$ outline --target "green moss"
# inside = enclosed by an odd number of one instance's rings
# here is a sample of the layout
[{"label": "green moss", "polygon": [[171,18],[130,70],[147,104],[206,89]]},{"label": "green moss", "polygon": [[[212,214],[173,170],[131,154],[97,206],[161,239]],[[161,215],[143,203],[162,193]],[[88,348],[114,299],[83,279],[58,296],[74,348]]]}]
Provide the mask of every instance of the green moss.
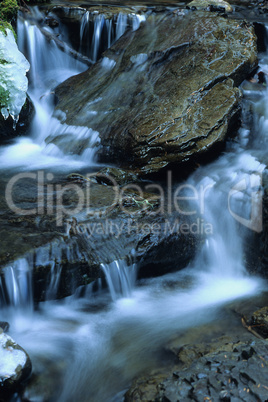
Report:
[{"label": "green moss", "polygon": [[3,107],[7,105],[8,103],[9,96],[9,92],[8,91],[4,89],[0,86],[0,107]]},{"label": "green moss", "polygon": [[18,8],[19,8],[16,0],[3,0],[1,1],[0,12],[0,19],[4,21],[11,21],[14,16],[16,15]]},{"label": "green moss", "polygon": [[0,21],[0,32],[4,33],[6,36],[6,30],[9,29],[12,31],[15,38],[17,41],[17,36],[12,26],[9,22],[1,20]]},{"label": "green moss", "polygon": [[17,41],[17,37],[15,32],[10,22],[16,15],[19,7],[17,3],[17,0],[0,0],[0,31],[4,33],[6,36],[6,30],[9,29],[12,31],[15,38]]}]

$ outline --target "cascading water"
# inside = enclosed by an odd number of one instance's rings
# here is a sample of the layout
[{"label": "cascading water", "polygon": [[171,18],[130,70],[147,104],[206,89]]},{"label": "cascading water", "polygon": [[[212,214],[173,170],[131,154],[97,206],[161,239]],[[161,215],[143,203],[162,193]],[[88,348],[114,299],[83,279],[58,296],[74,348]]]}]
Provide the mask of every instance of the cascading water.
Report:
[{"label": "cascading water", "polygon": [[[255,106],[257,111],[265,101],[264,115],[256,119],[255,126],[251,133],[248,127],[243,127],[240,131],[239,143],[230,142],[228,153],[221,156],[219,160],[196,171],[187,183],[200,194],[203,190],[203,203],[190,203],[189,209],[199,209],[203,219],[211,224],[212,232],[208,235],[203,248],[190,267],[181,272],[145,282],[139,287],[133,287],[136,275],[136,266],[126,266],[121,260],[102,267],[110,289],[113,303],[109,304],[103,294],[96,296],[89,291],[90,298],[84,298],[40,303],[37,311],[25,316],[23,321],[16,319],[23,315],[18,310],[8,316],[11,336],[27,350],[32,360],[36,377],[41,378],[45,385],[33,381],[25,391],[24,400],[54,400],[67,402],[76,400],[80,402],[113,400],[120,400],[118,393],[126,388],[134,377],[155,365],[155,352],[175,334],[214,319],[223,304],[236,298],[251,295],[262,289],[262,282],[246,275],[243,260],[243,241],[249,227],[243,229],[243,223],[251,221],[252,200],[257,202],[260,193],[261,177],[265,166],[262,162],[265,157],[263,143],[267,139],[268,109],[268,90],[260,92],[260,103]],[[44,144],[42,150],[49,146],[44,145],[47,130],[51,137],[77,129],[51,120],[50,91],[60,79],[57,74],[64,74],[64,67],[69,66],[65,77],[77,70],[67,63],[78,63],[69,57],[63,64],[61,73],[55,63],[56,73],[41,70],[41,66],[32,69],[33,76],[41,74],[40,90],[33,84],[29,90],[37,111],[34,133],[37,134],[38,118],[47,129],[36,136],[36,142],[30,145]],[[0,285],[2,309],[8,303],[15,307],[20,306],[28,308],[31,295],[29,261],[24,258],[7,267]],[[39,38],[38,28],[20,20],[19,37],[26,29],[25,38],[20,37],[21,45],[28,42],[28,54],[33,54],[33,64],[37,54],[32,49],[36,49],[43,39]],[[61,272],[55,262],[47,292],[49,297],[55,295]],[[42,265],[56,256],[60,259],[60,251],[36,253],[36,263]],[[60,62],[59,51],[52,43],[42,45],[42,51],[51,52]],[[89,136],[88,129],[83,128],[81,138]],[[258,223],[253,219],[253,229],[258,229]],[[21,154],[24,145],[21,141],[19,148]],[[267,69],[264,61],[261,69]]]},{"label": "cascading water", "polygon": [[[75,59],[70,46],[66,45],[65,51],[60,48],[54,38],[61,39],[61,35],[45,24],[45,17],[37,7],[32,7],[29,21],[23,14],[19,15],[17,27],[19,48],[25,55],[30,63],[29,82],[28,94],[35,108],[35,114],[32,124],[30,138],[22,138],[16,141],[14,145],[0,149],[1,160],[0,165],[7,167],[42,168],[53,166],[70,169],[70,162],[77,168],[94,164],[94,157],[99,143],[98,132],[86,127],[71,126],[64,123],[65,115],[58,112],[57,118],[52,116],[54,112],[54,88],[68,78],[86,70],[88,66],[81,61]],[[87,54],[95,61],[100,57],[101,53],[109,47],[130,27],[134,30],[138,28],[141,21],[145,20],[145,16],[135,15],[119,14],[111,20],[106,19],[103,15],[95,15],[92,22],[92,15],[87,11],[81,20],[80,37],[80,51]],[[93,33],[89,31],[93,23]]]},{"label": "cascading water", "polygon": [[130,297],[135,284],[136,278],[137,268],[136,264],[132,264],[131,266],[127,266],[126,262],[122,260],[118,260],[108,264],[101,264],[101,267],[105,275],[106,280],[108,285],[111,296],[113,301],[117,300],[120,296],[126,297]]},{"label": "cascading water", "polygon": [[[216,161],[208,166],[201,168],[186,183],[196,190],[198,194],[204,195],[198,203],[192,203],[192,209],[200,210],[203,220],[210,223],[212,233],[207,238],[201,252],[195,259],[194,268],[202,272],[214,281],[221,281],[226,290],[235,289],[245,281],[245,289],[249,283],[247,277],[244,261],[244,249],[246,237],[252,236],[253,232],[261,232],[262,228],[262,176],[265,172],[265,154],[257,150],[262,147],[264,130],[267,123],[268,114],[267,113],[255,123],[254,134],[250,133],[249,127],[242,126],[239,131],[239,142],[229,142],[228,151]],[[267,104],[267,89],[264,93],[259,86],[260,102]],[[245,101],[242,121],[246,121],[247,106],[249,101]],[[255,132],[261,134],[255,138]]]},{"label": "cascading water", "polygon": [[0,279],[0,292],[1,310],[8,306],[14,307],[17,310],[21,310],[31,312],[33,309],[32,277],[31,267],[31,263],[24,258],[16,260],[13,264],[8,266],[3,269],[3,275]]},{"label": "cascading water", "polygon": [[145,15],[119,13],[119,14],[110,19],[105,18],[105,16],[101,14],[97,15],[87,11],[83,16],[81,20],[80,31],[80,52],[86,55],[94,61],[97,61],[103,51],[110,47],[110,46],[124,34],[129,27],[136,31],[139,27],[141,22],[145,20]]},{"label": "cascading water", "polygon": [[[36,25],[19,15],[17,28],[18,34],[18,47],[26,56],[30,63],[29,82],[29,88],[28,92],[35,109],[35,114],[31,129],[31,137],[17,140],[15,144],[1,150],[1,165],[6,166],[16,166],[36,168],[52,166],[68,166],[72,161],[72,166],[80,167],[91,164],[96,151],[92,148],[98,144],[98,133],[87,127],[77,127],[64,124],[64,116],[60,115],[58,119],[52,116],[54,109],[54,94],[53,89],[60,83],[72,76],[86,70],[88,66],[75,59],[67,52],[63,52],[57,45],[53,39],[48,40]],[[34,9],[35,18],[44,18],[38,9]],[[82,144],[76,152],[74,145],[78,141]],[[50,34],[54,34],[50,28],[45,26],[44,30]]]}]

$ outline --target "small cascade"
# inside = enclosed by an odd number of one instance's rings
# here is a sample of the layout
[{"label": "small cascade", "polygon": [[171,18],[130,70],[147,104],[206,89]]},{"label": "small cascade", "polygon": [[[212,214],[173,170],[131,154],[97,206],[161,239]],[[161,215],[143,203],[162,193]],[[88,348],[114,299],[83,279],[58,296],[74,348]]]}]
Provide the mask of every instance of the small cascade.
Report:
[{"label": "small cascade", "polygon": [[130,297],[135,284],[137,273],[137,268],[136,263],[128,266],[125,260],[116,260],[109,264],[101,264],[101,267],[104,273],[111,296],[112,300],[114,301],[122,297]]},{"label": "small cascade", "polygon": [[98,60],[103,52],[107,49],[126,32],[127,29],[137,30],[139,27],[141,22],[145,20],[145,15],[129,14],[122,13],[116,14],[111,18],[107,18],[102,14],[95,14],[88,11],[82,16],[80,30],[80,47],[79,51],[94,61],[94,62]]},{"label": "small cascade", "polygon": [[50,269],[50,280],[47,291],[46,292],[46,300],[55,299],[57,298],[57,296],[60,280],[61,275],[62,267],[61,265],[56,263],[56,261],[54,261],[54,262]]},{"label": "small cascade", "polygon": [[[244,91],[244,106],[242,118],[243,124],[239,131],[239,138],[238,142],[230,141],[228,145],[228,152],[212,163],[197,170],[188,181],[187,185],[190,189],[188,196],[192,196],[194,192],[199,195],[198,202],[191,202],[191,210],[199,211],[204,222],[209,223],[211,229],[201,251],[195,258],[194,267],[197,271],[205,273],[207,279],[210,275],[212,281],[226,281],[230,286],[237,287],[237,281],[247,276],[245,261],[246,252],[245,246],[254,233],[262,232],[262,177],[266,171],[266,149],[263,145],[267,141],[268,101],[268,92],[256,84],[252,86],[252,91]],[[255,117],[253,127],[247,126],[247,116],[249,108],[262,109],[263,116]],[[258,102],[252,103],[252,92],[258,92]],[[261,68],[268,74],[267,65]]]},{"label": "small cascade", "polygon": [[32,278],[32,274],[31,267],[29,263],[26,258],[22,258],[17,260],[12,264],[2,269],[3,274],[0,278],[0,299],[1,307],[11,306],[17,309],[30,311],[33,310],[33,299]]},{"label": "small cascade", "polygon": [[[65,169],[79,168],[95,164],[95,158],[99,145],[99,133],[88,127],[73,126],[65,123],[66,116],[59,111],[56,118],[54,111],[55,101],[54,88],[67,79],[86,70],[90,59],[94,61],[99,59],[102,52],[111,46],[128,29],[137,30],[141,21],[145,20],[145,15],[128,14],[120,13],[107,20],[104,15],[85,12],[81,20],[80,33],[80,47],[79,52],[73,49],[66,33],[66,27],[60,23],[58,27],[51,28],[46,23],[46,16],[36,7],[32,7],[30,13],[25,14],[19,13],[17,25],[18,41],[19,50],[25,55],[30,64],[30,70],[28,74],[29,83],[28,94],[35,108],[35,113],[30,132],[30,138],[23,138],[16,139],[13,145],[0,149],[0,167],[19,167],[27,169],[44,168],[55,166]],[[103,65],[107,70],[113,68],[113,61],[104,58]],[[87,58],[80,53],[88,56]]]},{"label": "small cascade", "polygon": [[58,112],[57,118],[53,116],[55,103],[54,94],[54,88],[68,78],[86,70],[89,66],[75,58],[67,44],[65,49],[61,49],[56,41],[57,35],[44,23],[45,17],[35,6],[30,15],[19,14],[17,25],[18,39],[18,45],[20,50],[26,57],[30,64],[28,93],[35,108],[35,114],[31,127],[30,138],[18,138],[13,145],[0,149],[1,159],[0,165],[13,167],[17,166],[34,169],[55,166],[70,168],[70,161],[73,168],[86,166],[94,164],[94,159],[99,141],[98,132],[86,127],[79,127],[68,125],[64,122],[66,117]]}]

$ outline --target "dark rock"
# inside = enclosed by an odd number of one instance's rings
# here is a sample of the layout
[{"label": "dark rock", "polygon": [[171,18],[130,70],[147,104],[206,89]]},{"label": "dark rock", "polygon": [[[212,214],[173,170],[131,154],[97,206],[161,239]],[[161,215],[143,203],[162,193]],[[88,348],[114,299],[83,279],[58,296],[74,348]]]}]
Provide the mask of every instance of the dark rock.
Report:
[{"label": "dark rock", "polygon": [[9,324],[8,322],[0,321],[0,328],[5,332],[7,332],[9,329]]},{"label": "dark rock", "polygon": [[[180,232],[180,225],[187,222],[187,216],[177,217],[174,213],[159,212],[161,199],[159,195],[142,189],[140,193],[136,188],[105,185],[96,183],[91,179],[92,175],[71,174],[66,178],[58,178],[49,183],[54,190],[55,197],[62,190],[62,199],[53,214],[18,215],[9,209],[4,198],[5,191],[1,192],[3,199],[0,198],[0,216],[1,228],[0,232],[1,248],[0,257],[1,269],[0,273],[2,285],[7,274],[21,264],[32,273],[34,301],[39,301],[48,298],[60,298],[73,293],[76,288],[82,285],[86,285],[103,276],[100,263],[108,264],[116,260],[123,259],[130,263],[133,255],[140,267],[139,276],[144,277],[158,275],[185,267],[199,248],[203,239],[202,235],[187,235]],[[31,179],[19,180],[14,190],[13,202],[20,208],[33,209],[38,207],[36,182]],[[71,185],[82,192],[85,202],[78,207],[77,192],[63,189]],[[124,181],[134,177],[132,174],[115,169],[114,174]],[[54,277],[59,272],[58,287],[51,292],[47,292]],[[1,298],[7,303],[12,301],[5,286],[3,285]],[[44,199],[44,211],[48,207]],[[46,178],[44,174],[44,186],[46,186]]]},{"label": "dark rock", "polygon": [[15,127],[13,120],[10,115],[6,121],[1,114],[0,112],[0,143],[2,144],[7,142],[14,138],[14,137],[26,135],[28,133],[30,124],[34,113],[34,109],[31,102],[27,97],[25,104],[22,108],[19,118],[18,122]]},{"label": "dark rock", "polygon": [[194,0],[189,3],[188,2],[188,7],[192,9],[194,8],[198,10],[205,10],[225,12],[231,12],[234,10],[233,9],[229,3],[225,1],[221,0]]},{"label": "dark rock", "polygon": [[95,178],[98,183],[110,185],[114,185],[114,183],[115,183],[120,186],[125,185],[132,182],[136,182],[136,184],[138,180],[138,176],[133,171],[121,169],[113,167],[102,168],[96,175]]},{"label": "dark rock", "polygon": [[262,335],[264,338],[268,338],[268,307],[264,307],[254,312],[252,316],[251,323],[251,324],[255,331]]},{"label": "dark rock", "polygon": [[[93,57],[93,49],[90,51],[92,39],[95,31],[94,24],[96,20],[101,16],[106,20],[110,20],[112,29],[112,31],[116,31],[117,19],[119,15],[128,15],[127,21],[130,26],[131,24],[131,15],[145,11],[146,11],[146,7],[117,7],[113,5],[112,7],[107,5],[92,6],[84,4],[83,7],[69,6],[67,7],[58,5],[49,9],[48,18],[53,20],[56,16],[58,21],[64,26],[66,31],[71,32],[71,34],[67,36],[63,33],[63,39],[72,44],[73,49],[89,57]],[[103,32],[100,32],[100,41],[99,45],[100,47],[98,57],[99,58],[101,52],[107,49],[108,45],[107,37],[103,36]],[[81,39],[81,22],[86,13],[87,19],[87,27]]]},{"label": "dark rock", "polygon": [[[176,372],[170,375],[168,371],[164,380],[164,374],[157,376],[144,377],[136,381],[125,395],[125,402],[136,401],[145,401],[150,391],[150,400],[156,402],[165,400],[178,401],[189,401],[193,400],[202,402],[205,400],[209,401],[213,400],[226,401],[265,401],[267,397],[266,377],[268,365],[268,346],[266,342],[256,339],[257,340],[233,343],[224,345],[212,352],[210,352],[199,358],[196,356],[191,365]],[[254,353],[248,353],[247,350],[253,350],[254,347]],[[242,359],[247,352],[247,359]]]},{"label": "dark rock", "polygon": [[[56,108],[66,112],[67,123],[78,125],[86,125],[99,132],[103,147],[102,156],[115,161],[125,168],[135,169],[139,174],[146,174],[157,171],[171,163],[182,163],[197,158],[225,141],[229,124],[237,117],[241,95],[236,87],[257,64],[255,35],[252,27],[242,22],[227,20],[210,13],[189,13],[183,17],[175,15],[159,14],[152,16],[135,32],[129,32],[121,38],[108,50],[102,55],[117,62],[112,71],[100,67],[100,62],[84,73],[71,78],[59,86],[56,91],[59,102]],[[90,112],[94,110],[94,117]]]},{"label": "dark rock", "polygon": [[47,25],[51,27],[52,28],[58,27],[59,25],[59,23],[56,19],[52,18],[47,18],[45,21]]}]

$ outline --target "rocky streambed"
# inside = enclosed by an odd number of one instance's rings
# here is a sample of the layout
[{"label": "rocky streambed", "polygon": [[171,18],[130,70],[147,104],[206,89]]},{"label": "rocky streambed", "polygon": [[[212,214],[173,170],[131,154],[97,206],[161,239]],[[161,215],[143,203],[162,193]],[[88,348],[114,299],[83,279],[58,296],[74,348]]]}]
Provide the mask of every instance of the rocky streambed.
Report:
[{"label": "rocky streambed", "polygon": [[[256,131],[256,116],[264,108],[252,106],[250,96],[264,94],[265,86],[257,82],[255,73],[258,65],[256,33],[264,35],[265,7],[260,4],[249,12],[243,2],[231,12],[222,2],[216,6],[200,3],[181,8],[149,7],[130,8],[121,11],[114,8],[86,8],[45,6],[46,17],[35,12],[32,17],[48,39],[62,49],[72,46],[71,57],[78,57],[80,63],[85,56],[86,46],[80,46],[77,38],[70,39],[58,32],[63,26],[76,27],[74,32],[79,33],[79,14],[85,15],[97,25],[95,17],[101,15],[102,25],[111,29],[109,38],[115,38],[113,18],[119,27],[119,14],[132,17],[121,18],[129,24],[111,47],[98,47],[99,60],[83,72],[72,77],[41,95],[38,102],[48,99],[47,105],[56,105],[51,121],[57,120],[56,130],[45,124],[47,132],[42,142],[45,151],[60,153],[63,163],[70,157],[69,169],[47,166],[37,171],[20,165],[2,170],[1,180],[0,219],[1,304],[29,312],[33,307],[32,300],[38,303],[47,299],[58,299],[74,293],[76,289],[104,277],[102,266],[123,260],[128,268],[134,263],[139,266],[139,278],[158,276],[183,269],[192,261],[190,268],[211,270],[214,260],[220,271],[226,259],[226,272],[235,276],[235,267],[247,265],[249,271],[267,277],[267,198],[265,170],[261,170],[264,185],[263,200],[263,228],[253,236],[250,230],[245,235],[242,223],[230,224],[225,212],[227,204],[216,197],[218,193],[226,194],[229,181],[228,164],[236,169],[237,181],[242,171],[249,175],[268,163],[260,150],[264,148],[266,141],[259,143],[252,156],[243,141],[253,144]],[[43,339],[39,331],[45,321],[46,304],[35,305],[41,312],[33,321],[33,329],[19,329],[11,314],[11,334],[33,354],[34,374],[23,397],[32,400],[41,394],[43,400],[77,398],[82,401],[106,399],[121,389],[120,399],[164,401],[187,400],[266,400],[267,348],[266,341],[267,299],[250,300],[249,312],[236,305],[220,310],[221,320],[195,328],[195,322],[188,323],[188,316],[200,326],[204,314],[210,311],[206,303],[197,314],[207,294],[203,294],[189,314],[182,301],[194,280],[191,276],[177,281],[160,279],[161,296],[157,314],[150,306],[157,303],[158,284],[151,300],[144,290],[141,307],[138,302],[147,282],[141,282],[132,302],[137,304],[135,313],[120,300],[111,306],[102,300],[80,306],[76,313],[80,318],[70,315],[71,307],[58,304],[49,305],[56,314],[46,317],[51,327],[50,335]],[[85,348],[84,329],[94,344],[93,326],[87,327],[84,311],[89,312],[93,325],[96,319],[105,317],[110,324],[109,342],[100,324],[101,339],[107,347],[107,357],[88,346],[100,369],[86,366],[81,355],[72,351]],[[192,216],[193,206],[186,189],[207,178],[215,181],[215,192],[205,200],[212,212],[222,205],[219,217],[202,216],[202,208]],[[97,149],[96,156],[106,167],[90,162],[90,168],[76,167],[86,154],[89,145]],[[74,378],[72,390],[66,386],[73,371],[65,365],[69,358],[75,372],[81,366],[84,371]],[[51,368],[63,389],[47,394],[46,382],[58,386],[51,379]],[[214,246],[222,244],[217,220],[222,224],[223,236],[231,256],[215,252],[225,250]],[[178,286],[182,308],[175,324],[177,298],[168,298]],[[101,368],[108,359],[107,383],[101,394]],[[43,340],[46,357],[34,347],[35,332]],[[226,279],[215,277],[206,292],[214,301],[214,287]],[[26,371],[21,367],[15,370],[23,383],[30,371],[30,364],[27,358]],[[55,356],[51,357],[45,344],[50,339],[56,342]],[[112,387],[114,365],[122,376],[116,387]],[[127,329],[135,341],[131,348],[122,333]],[[149,351],[148,364],[139,364],[143,349]],[[89,396],[85,373],[95,381]],[[242,237],[244,249],[240,254],[240,245],[233,233]],[[209,237],[211,221],[216,229],[216,236]],[[61,324],[63,341],[58,345],[58,329]],[[223,286],[219,291],[223,301],[228,293]],[[106,314],[110,308],[114,314],[115,322]],[[247,281],[239,270],[238,282]],[[68,330],[76,334],[75,341],[67,335]],[[64,357],[68,345],[72,345],[68,358]],[[95,144],[86,136],[94,132]],[[139,26],[135,26],[134,10],[138,16]],[[264,50],[264,41],[262,37],[258,48]],[[206,171],[207,162],[217,161]],[[245,87],[239,88],[244,79],[248,80]],[[232,256],[240,255],[232,266]],[[18,134],[24,134],[23,128],[18,126]],[[230,152],[225,161],[223,150]],[[131,363],[123,363],[129,354]],[[2,147],[1,157],[8,155]],[[189,303],[196,301],[194,292]],[[60,307],[67,318],[61,318]],[[41,381],[45,372],[45,386]],[[60,325],[55,327],[55,316]],[[130,386],[134,376],[138,379]],[[128,373],[123,375],[125,365]]]},{"label": "rocky streambed", "polygon": [[[122,187],[129,183],[140,185],[138,176],[157,171],[170,164],[174,166],[173,176],[177,182],[203,161],[218,154],[223,148],[228,134],[234,134],[240,117],[242,93],[237,87],[257,66],[257,50],[256,37],[252,24],[231,19],[216,12],[193,11],[185,8],[180,11],[150,10],[147,20],[135,31],[128,30],[115,44],[102,55],[100,60],[85,72],[67,80],[56,89],[57,104],[55,114],[62,120],[62,124],[82,125],[98,131],[101,143],[99,157],[124,166],[127,170],[118,170],[113,179]],[[90,281],[100,274],[99,263],[129,257],[131,249],[137,250],[137,258],[148,261],[148,251],[155,249],[148,264],[152,266],[171,266],[164,256],[170,240],[182,250],[179,258],[175,255],[174,262],[182,261],[181,267],[185,266],[203,241],[203,235],[185,237],[174,233],[162,243],[163,230],[157,234],[149,233],[154,224],[162,226],[168,222],[166,212],[160,217],[156,213],[163,202],[167,208],[167,199],[159,191],[147,192],[139,199],[139,194],[130,191],[127,209],[135,208],[140,213],[121,213],[114,203],[114,189],[103,182],[87,184],[92,194],[90,208],[94,210],[94,216],[88,220],[86,209],[77,219],[85,225],[99,224],[112,217],[115,227],[124,227],[121,236],[108,236],[109,240],[100,239],[100,235],[90,236],[89,250],[84,256],[85,241],[77,238],[70,239],[67,235],[70,214],[65,207],[62,227],[56,223],[55,211],[47,216],[45,204],[40,210],[42,215],[15,216],[3,198],[2,204],[1,261],[6,267],[16,259],[24,258],[36,267],[34,271],[35,282],[45,288],[50,272],[46,256],[64,266],[81,266],[81,270],[71,269],[72,274],[68,274],[69,268],[63,269],[68,278],[74,277],[76,286]],[[16,205],[25,205],[28,210],[37,208],[37,179],[18,180],[14,189]],[[54,16],[59,24],[69,16],[69,24],[77,24],[77,11],[67,13],[66,9],[54,9],[50,7],[47,22]],[[49,135],[46,140],[49,147],[54,144],[65,152],[70,137],[65,133],[57,135]],[[43,172],[44,193],[47,185],[51,184],[56,198],[56,186],[63,188],[71,183],[67,179],[68,174],[50,182]],[[105,241],[113,251],[110,255],[94,257],[97,244]],[[149,229],[143,233],[138,229],[126,234],[126,227],[137,228],[143,224],[145,214]],[[68,190],[64,196],[69,206],[74,206],[77,201],[75,193],[68,198]],[[74,153],[81,154],[86,143],[77,139]],[[64,249],[79,247],[77,252],[72,253],[70,265]],[[180,216],[180,224],[190,224],[188,216]],[[83,187],[87,181],[78,179],[73,184]],[[4,191],[10,178],[8,173],[2,185]],[[171,217],[171,227],[177,222],[177,214]],[[56,256],[52,254],[57,247],[60,251]],[[64,274],[61,278],[67,285],[71,279],[64,280]],[[106,9],[105,18],[112,18]],[[107,66],[102,63],[110,59]],[[150,204],[149,198],[156,199]],[[59,293],[68,294],[70,290]],[[40,289],[35,293],[41,295]],[[118,12],[112,8],[110,12]]]}]

